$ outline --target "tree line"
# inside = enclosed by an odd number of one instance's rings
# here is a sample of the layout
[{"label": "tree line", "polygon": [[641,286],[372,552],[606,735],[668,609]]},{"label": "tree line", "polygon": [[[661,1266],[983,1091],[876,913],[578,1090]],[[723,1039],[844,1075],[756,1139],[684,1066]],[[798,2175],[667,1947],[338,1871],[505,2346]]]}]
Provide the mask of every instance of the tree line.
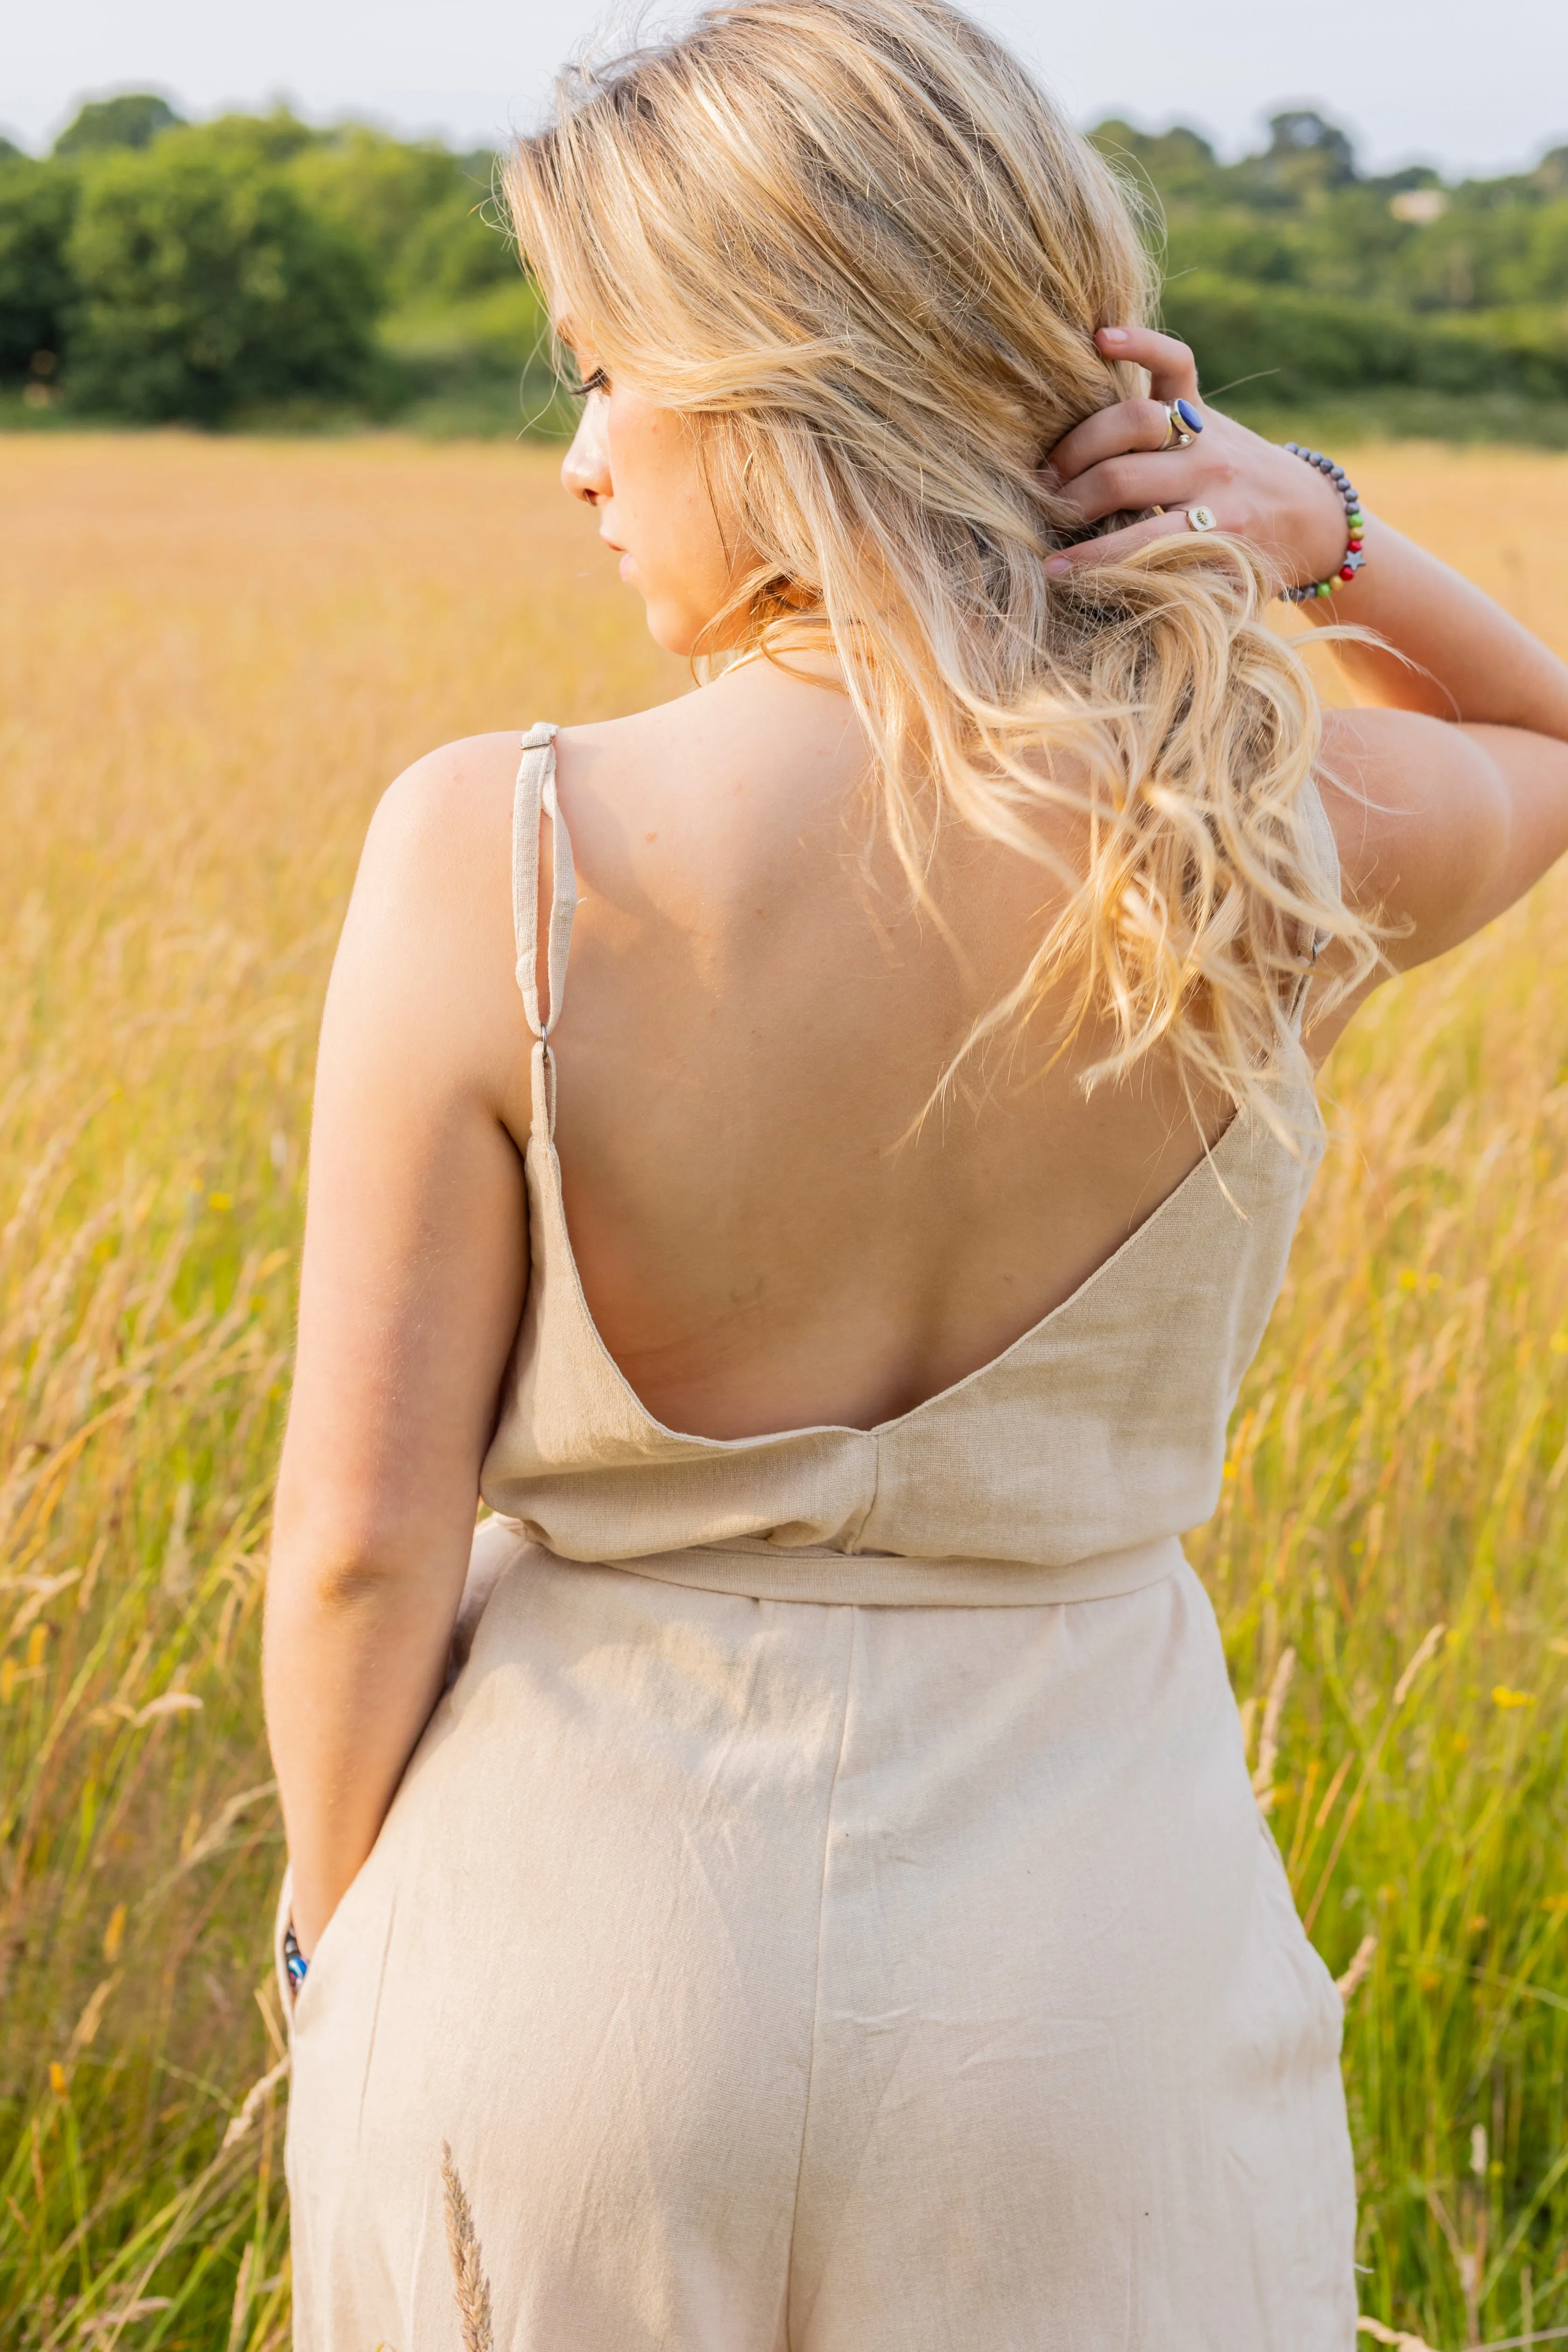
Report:
[{"label": "tree line", "polygon": [[451,316],[501,296],[515,402],[517,371],[537,353],[542,320],[493,205],[491,153],[457,154],[434,142],[402,141],[360,124],[316,131],[283,110],[186,124],[162,99],[138,94],[86,105],[47,159],[0,154],[0,383],[20,388],[28,405],[144,423],[184,421],[214,426],[258,411],[319,406],[393,414],[419,383],[384,331],[389,320]]},{"label": "tree line", "polygon": [[[87,104],[44,159],[0,142],[0,409],[218,425],[268,413],[396,415],[420,401],[466,399],[497,425],[524,415],[557,424],[539,306],[520,272],[492,198],[493,155],[398,139],[358,123],[316,130],[284,110],[190,124],[157,96],[135,93]],[[1164,272],[1164,320],[1197,350],[1207,390],[1238,408],[1311,405],[1335,395],[1412,396],[1455,430],[1508,407],[1568,422],[1568,146],[1516,174],[1450,184],[1425,166],[1381,176],[1362,172],[1349,135],[1314,111],[1274,116],[1267,147],[1228,165],[1189,128],[1152,135],[1112,120],[1091,134],[1136,194]]]},{"label": "tree line", "polygon": [[1245,385],[1253,399],[1286,405],[1344,393],[1424,392],[1462,407],[1503,397],[1556,407],[1568,401],[1568,146],[1555,148],[1530,171],[1450,184],[1424,165],[1388,174],[1363,174],[1347,133],[1312,110],[1275,115],[1267,149],[1226,166],[1199,135],[1181,126],[1154,137],[1113,120],[1091,135],[1145,197],[1165,267],[1164,318],[1200,354],[1207,389]]}]

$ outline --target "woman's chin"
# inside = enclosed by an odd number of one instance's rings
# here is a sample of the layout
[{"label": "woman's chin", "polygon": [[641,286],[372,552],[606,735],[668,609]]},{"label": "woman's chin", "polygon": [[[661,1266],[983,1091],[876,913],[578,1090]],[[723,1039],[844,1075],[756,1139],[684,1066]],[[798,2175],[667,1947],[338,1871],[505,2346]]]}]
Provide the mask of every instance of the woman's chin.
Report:
[{"label": "woman's chin", "polygon": [[669,593],[651,593],[643,582],[634,576],[628,583],[643,595],[648,629],[657,644],[664,650],[680,658],[688,658],[699,649],[706,654],[718,653],[742,635],[740,626],[732,615],[723,634],[724,645],[716,643],[711,634],[716,614],[723,606],[704,594],[678,592]]},{"label": "woman's chin", "polygon": [[691,615],[659,600],[650,598],[645,600],[646,619],[650,634],[663,649],[679,657],[690,657],[702,631]]}]

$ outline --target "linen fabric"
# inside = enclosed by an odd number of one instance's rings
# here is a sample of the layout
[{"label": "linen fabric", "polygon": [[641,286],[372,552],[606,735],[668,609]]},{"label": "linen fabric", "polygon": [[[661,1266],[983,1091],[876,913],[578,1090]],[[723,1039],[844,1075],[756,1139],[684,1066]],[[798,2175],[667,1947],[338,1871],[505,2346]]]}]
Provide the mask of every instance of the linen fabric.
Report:
[{"label": "linen fabric", "polygon": [[[1296,1918],[1281,1863],[1256,1808],[1214,1616],[1178,1541],[1217,1500],[1228,1415],[1272,1304],[1322,1137],[1304,1078],[1281,1098],[1296,1149],[1247,1114],[1095,1276],[991,1365],[883,1427],[715,1442],[666,1430],[642,1407],[593,1328],[570,1252],[553,1140],[553,1028],[565,984],[574,887],[548,727],[525,738],[513,845],[519,981],[533,1033],[529,1292],[493,1444],[452,1675],[371,1856],[319,1940],[295,2011],[289,2143],[298,2352],[459,2352],[482,2281],[494,2347],[541,2352],[1353,2352],[1354,2187],[1339,2072],[1340,1999]],[[535,983],[540,815],[553,824],[555,877],[543,1017]]]}]

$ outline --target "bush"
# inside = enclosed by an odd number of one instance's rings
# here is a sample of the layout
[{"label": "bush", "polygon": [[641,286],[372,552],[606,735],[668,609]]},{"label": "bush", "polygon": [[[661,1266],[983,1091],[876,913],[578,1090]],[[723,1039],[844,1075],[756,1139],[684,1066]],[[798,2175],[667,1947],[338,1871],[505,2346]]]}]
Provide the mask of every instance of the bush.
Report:
[{"label": "bush", "polygon": [[64,167],[17,158],[0,160],[0,382],[26,375],[36,353],[59,354],[63,347],[73,289],[68,249],[78,194],[76,176]]},{"label": "bush", "polygon": [[107,157],[88,173],[68,253],[80,293],[71,329],[69,388],[74,404],[143,422],[183,420],[217,425],[242,409],[298,400],[362,397],[371,384],[377,296],[371,260],[357,241],[308,207],[281,165],[260,161],[243,145],[231,149],[219,126],[166,133],[146,153]]},{"label": "bush", "polygon": [[560,386],[551,361],[548,321],[538,289],[514,267],[508,281],[462,300],[406,307],[383,321],[382,340],[407,391],[407,420],[415,430],[426,435],[528,433],[554,438],[576,429],[576,408]]},{"label": "bush", "polygon": [[293,166],[294,182],[314,207],[371,250],[391,301],[400,305],[459,301],[519,279],[514,247],[496,224],[490,194],[493,157],[464,157],[433,142],[405,143],[362,125],[350,125],[302,151]]},{"label": "bush", "polygon": [[1166,285],[1164,302],[1166,326],[1194,347],[1207,396],[1221,402],[1229,388],[1246,386],[1251,401],[1311,404],[1333,392],[1385,386],[1455,395],[1506,394],[1557,401],[1568,394],[1568,317],[1550,310],[1457,314],[1406,313],[1322,294],[1239,281],[1195,271]]}]

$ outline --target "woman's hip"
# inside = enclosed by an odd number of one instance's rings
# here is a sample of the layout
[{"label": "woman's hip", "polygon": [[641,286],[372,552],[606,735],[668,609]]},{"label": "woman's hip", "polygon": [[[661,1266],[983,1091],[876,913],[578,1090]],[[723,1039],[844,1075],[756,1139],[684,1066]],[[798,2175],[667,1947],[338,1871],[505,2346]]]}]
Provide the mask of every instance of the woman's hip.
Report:
[{"label": "woman's hip", "polygon": [[[960,2200],[978,2276],[999,2262],[1016,2280],[1074,2276],[1085,2231],[1102,2280],[1140,2276],[1150,2249],[1249,2231],[1238,2185],[1250,2177],[1286,2262],[1316,2173],[1343,2235],[1336,1998],[1301,1932],[1251,1794],[1212,1613],[1190,1570],[1122,1599],[1036,1609],[884,1609],[759,1601],[526,1553],[506,1569],[369,1862],[323,1937],[298,2009],[290,2168],[297,2199],[310,2201],[319,2295],[351,2240],[403,2312],[447,2290],[439,2152],[447,2145],[495,2250],[496,2294],[543,2311],[567,2265],[590,2304],[622,2312],[605,2344],[643,2341],[631,2314],[678,2293],[684,2248],[704,2248],[703,2305],[727,2315],[715,2343],[751,2344],[779,2293],[846,2317],[844,2341],[871,2347],[875,2285]],[[690,2312],[663,2341],[706,2342]]]}]

